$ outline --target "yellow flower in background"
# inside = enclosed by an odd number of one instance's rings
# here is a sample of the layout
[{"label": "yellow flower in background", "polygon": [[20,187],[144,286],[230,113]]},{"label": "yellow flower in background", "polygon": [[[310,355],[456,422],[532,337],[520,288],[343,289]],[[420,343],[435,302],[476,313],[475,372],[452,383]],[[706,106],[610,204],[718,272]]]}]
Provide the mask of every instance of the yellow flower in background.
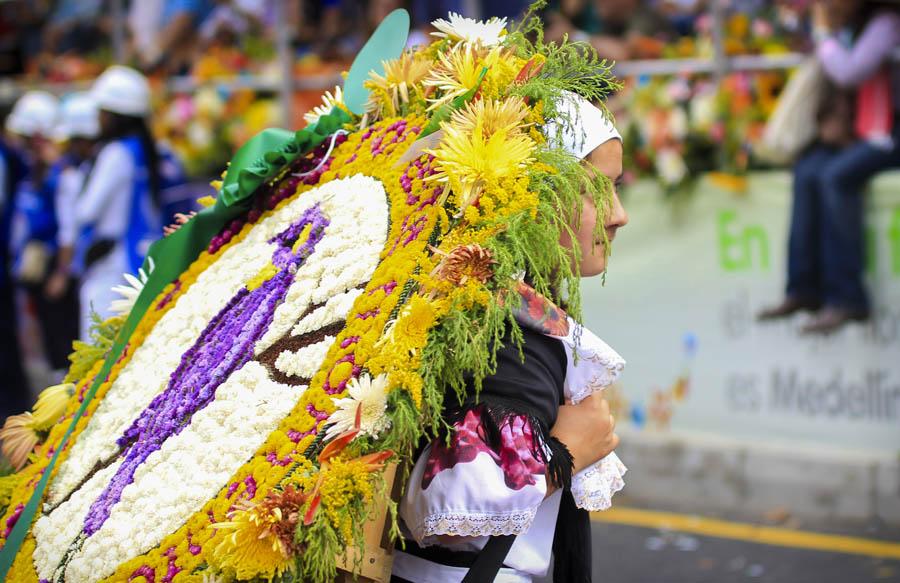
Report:
[{"label": "yellow flower in background", "polygon": [[406,51],[399,58],[382,62],[385,70],[383,75],[372,73],[369,79],[363,85],[373,92],[371,104],[383,109],[382,117],[391,117],[397,115],[400,106],[410,102],[410,93],[422,92],[418,86],[428,74],[431,68],[432,62],[418,57],[413,53]]},{"label": "yellow flower in background", "polygon": [[33,426],[36,430],[41,431],[48,429],[54,425],[65,412],[68,401],[75,391],[75,385],[72,383],[65,383],[52,386],[47,388],[41,392],[33,409]]},{"label": "yellow flower in background", "polygon": [[438,66],[422,83],[427,87],[433,87],[442,94],[433,100],[428,109],[433,110],[468,92],[477,86],[482,68],[490,65],[489,61],[494,60],[491,56],[496,50],[489,54],[483,63],[476,48],[466,44],[460,44],[448,51],[438,54]]},{"label": "yellow flower in background", "polygon": [[282,519],[281,510],[277,507],[268,512],[261,512],[259,506],[239,509],[229,514],[229,521],[212,524],[215,529],[230,534],[225,535],[212,552],[212,562],[217,569],[227,572],[232,572],[239,580],[249,580],[259,577],[271,579],[293,568],[294,561],[276,533],[275,529]]},{"label": "yellow flower in background", "polygon": [[9,416],[0,432],[0,438],[2,445],[0,449],[17,471],[24,467],[28,460],[30,455],[39,442],[39,437],[34,427],[34,417],[29,411],[18,415]]}]

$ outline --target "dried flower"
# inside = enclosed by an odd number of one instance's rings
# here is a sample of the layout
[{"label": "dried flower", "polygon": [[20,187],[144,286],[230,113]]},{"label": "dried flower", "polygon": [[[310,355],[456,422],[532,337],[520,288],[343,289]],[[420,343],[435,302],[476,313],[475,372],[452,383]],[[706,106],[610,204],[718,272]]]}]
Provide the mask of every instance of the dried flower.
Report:
[{"label": "dried flower", "polygon": [[464,284],[470,279],[474,279],[483,284],[490,280],[493,275],[493,266],[496,262],[493,258],[490,251],[477,244],[458,246],[449,253],[444,253],[435,249],[435,251],[445,255],[435,269],[433,275],[459,286]]},{"label": "dried flower", "polygon": [[39,437],[34,427],[34,420],[30,411],[17,415],[9,416],[0,432],[0,440],[2,440],[2,452],[17,471],[24,467],[30,455],[39,441]]}]

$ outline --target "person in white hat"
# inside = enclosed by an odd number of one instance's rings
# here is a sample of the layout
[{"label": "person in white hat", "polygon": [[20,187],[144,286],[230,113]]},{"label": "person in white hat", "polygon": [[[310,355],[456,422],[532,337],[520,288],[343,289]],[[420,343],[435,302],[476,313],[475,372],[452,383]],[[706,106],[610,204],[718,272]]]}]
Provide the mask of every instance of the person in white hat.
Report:
[{"label": "person in white hat", "polygon": [[21,350],[18,341],[18,318],[15,303],[15,289],[10,267],[10,243],[16,195],[19,185],[26,178],[27,168],[20,151],[12,144],[11,133],[0,137],[0,322],[4,322],[0,327],[0,379],[4,379],[0,386],[0,419],[29,408],[30,402],[28,384],[22,365]]},{"label": "person in white hat", "polygon": [[86,180],[94,161],[100,132],[98,107],[94,99],[87,91],[68,95],[62,102],[60,120],[55,137],[58,142],[64,145],[65,151],[60,161],[62,169],[57,188],[57,218],[59,229],[57,238],[60,249],[59,259],[55,270],[48,282],[47,294],[52,297],[58,297],[65,293],[71,283],[70,279],[78,274],[72,271],[72,256],[78,233],[75,220],[76,202],[85,185]]},{"label": "person in white hat", "polygon": [[78,202],[75,215],[75,227],[78,233],[74,254],[75,269],[83,270],[80,293],[82,337],[86,337],[92,323],[91,312],[96,312],[103,318],[110,316],[109,306],[116,294],[110,289],[121,282],[123,273],[136,273],[141,266],[150,244],[161,233],[160,204],[161,179],[159,153],[150,130],[151,99],[149,83],[143,75],[134,69],[116,65],[108,68],[93,84],[90,94],[99,112],[100,140],[102,145]]},{"label": "person in white hat", "polygon": [[88,92],[72,93],[62,100],[59,123],[56,128],[55,139],[64,147],[64,152],[57,163],[59,175],[56,185],[56,216],[58,225],[57,242],[59,249],[55,266],[44,288],[44,293],[48,300],[66,307],[66,331],[59,342],[67,341],[62,350],[67,353],[71,348],[71,340],[78,337],[80,320],[77,282],[80,274],[73,267],[72,258],[77,237],[76,211],[78,199],[84,187],[95,157],[97,141],[100,131],[97,103]]},{"label": "person in white hat", "polygon": [[60,107],[57,98],[43,91],[32,91],[24,94],[16,104],[6,123],[7,130],[18,136],[22,143],[28,167],[28,175],[19,184],[16,194],[15,210],[16,214],[14,245],[17,255],[13,270],[17,281],[27,294],[40,328],[44,354],[52,370],[61,378],[69,364],[68,357],[72,343],[78,336],[78,315],[77,300],[74,293],[50,296],[45,293],[47,283],[60,252],[58,241],[60,218],[71,216],[73,209],[59,209],[58,188],[66,164],[53,140],[60,128]]},{"label": "person in white hat", "polygon": [[59,105],[56,97],[45,91],[28,91],[18,99],[6,121],[5,128],[17,144],[26,164],[27,172],[25,179],[19,182],[15,197],[12,246],[17,255],[14,270],[18,279],[27,283],[39,280],[44,276],[55,238],[56,228],[50,171],[56,154],[51,139],[57,122]]},{"label": "person in white hat", "polygon": [[[608,508],[611,497],[623,484],[624,467],[612,453],[618,443],[614,420],[598,389],[612,382],[625,361],[591,332],[570,319],[567,333],[549,329],[532,316],[515,314],[523,335],[521,348],[510,341],[496,352],[496,371],[485,378],[475,406],[472,393],[451,418],[453,428],[425,448],[412,469],[406,491],[397,509],[406,546],[395,549],[391,582],[400,583],[423,581],[528,581],[546,574],[555,555],[554,581],[589,581],[591,572],[588,512]],[[606,270],[605,240],[595,238],[597,223],[603,219],[608,243],[629,220],[616,191],[622,172],[622,137],[601,109],[574,93],[565,93],[557,106],[558,117],[543,126],[548,140],[578,158],[614,183],[610,212],[600,213],[590,198],[584,195],[581,213],[575,213],[572,236],[562,235],[560,246],[581,252],[572,254],[575,269],[583,277],[597,276]],[[536,435],[546,435],[547,455],[570,459],[571,487],[564,490],[546,480],[529,481],[527,467],[542,466],[528,447]]]}]

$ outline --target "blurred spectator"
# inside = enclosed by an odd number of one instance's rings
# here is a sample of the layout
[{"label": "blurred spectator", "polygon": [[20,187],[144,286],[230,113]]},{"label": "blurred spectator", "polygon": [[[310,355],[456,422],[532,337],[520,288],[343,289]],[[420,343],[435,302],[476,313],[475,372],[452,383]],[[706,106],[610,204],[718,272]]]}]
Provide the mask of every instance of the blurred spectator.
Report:
[{"label": "blurred spectator", "polygon": [[[18,320],[16,308],[13,279],[9,269],[11,260],[10,249],[13,212],[16,204],[16,194],[20,183],[26,176],[26,165],[20,154],[5,137],[0,139],[0,322],[4,322],[0,328],[0,377],[3,381],[0,385],[0,417],[6,417],[26,409],[30,404],[28,385],[22,365],[22,359],[18,339]],[[7,129],[11,120],[7,117]]]},{"label": "blurred spectator", "polygon": [[61,0],[56,3],[43,29],[42,51],[52,54],[74,50],[78,52],[87,52],[95,49],[108,34],[100,30],[104,20],[102,16],[103,0]]},{"label": "blurred spectator", "polygon": [[[64,152],[59,162],[61,168],[56,191],[56,213],[58,226],[57,241],[59,249],[53,272],[48,279],[44,291],[49,300],[66,304],[70,311],[67,318],[68,334],[72,339],[79,336],[78,278],[81,274],[72,269],[72,256],[77,236],[77,226],[75,218],[78,201],[93,163],[100,129],[96,101],[87,93],[77,93],[69,96],[63,101],[56,139],[64,144]],[[71,350],[69,343],[64,352]]]},{"label": "blurred spectator", "polygon": [[556,10],[547,16],[548,24],[546,35],[549,40],[560,40],[565,33],[576,40],[588,40],[601,56],[609,60],[620,61],[639,58],[655,58],[661,55],[666,42],[674,37],[674,29],[659,11],[654,10],[648,3],[640,0],[560,0]]},{"label": "blurred spectator", "polygon": [[704,0],[663,0],[660,5],[660,9],[667,17],[672,27],[679,35],[686,36],[694,33],[694,25],[697,18],[705,6]]},{"label": "blurred spectator", "polygon": [[[820,112],[818,139],[796,163],[794,169],[794,197],[789,248],[787,294],[782,303],[759,314],[762,320],[785,317],[801,310],[822,310],[803,330],[807,333],[831,333],[851,321],[869,319],[870,305],[863,283],[864,254],[863,217],[863,189],[870,178],[881,171],[900,166],[900,97],[896,83],[900,78],[900,68],[889,59],[900,43],[900,9],[856,0],[829,0],[815,5],[816,25],[820,32],[816,53],[828,79],[840,91],[829,91]],[[855,97],[842,91],[855,90]]]},{"label": "blurred spectator", "polygon": [[199,31],[201,38],[205,43],[222,34],[238,37],[259,31],[274,24],[274,0],[229,0],[220,1],[203,23]]},{"label": "blurred spectator", "polygon": [[43,293],[57,252],[58,219],[56,201],[57,187],[63,166],[52,140],[58,121],[58,100],[50,94],[40,91],[32,91],[24,94],[17,103],[8,121],[8,129],[22,137],[28,173],[19,184],[15,207],[17,216],[14,220],[20,220],[21,233],[15,246],[17,254],[14,272],[18,283],[23,287],[34,310],[41,334],[43,350],[52,370],[57,371],[61,377],[68,364],[67,356],[71,350],[71,342],[77,338],[77,308],[73,294],[50,298]]},{"label": "blurred spectator", "polygon": [[162,227],[160,215],[162,181],[160,156],[148,125],[150,112],[150,89],[146,78],[132,68],[114,66],[107,69],[93,85],[91,93],[100,111],[100,124],[102,145],[77,205],[75,221],[79,236],[74,253],[76,266],[84,266],[80,292],[81,308],[81,334],[84,338],[91,324],[91,310],[96,311],[103,319],[110,316],[109,306],[115,295],[111,288],[121,282],[123,273],[136,273],[141,266],[150,243],[159,236]]},{"label": "blurred spectator", "polygon": [[[215,7],[213,0],[162,0],[158,6],[158,21],[148,8],[137,8],[141,2],[135,2],[131,8],[151,16],[151,24],[158,23],[157,33],[152,37],[141,40],[149,49],[149,58],[141,57],[143,65],[147,70],[160,69],[169,74],[183,74],[189,69],[197,39],[196,31]],[[150,2],[156,5],[155,1]]]},{"label": "blurred spectator", "polygon": [[128,31],[130,38],[130,50],[132,58],[145,68],[161,61],[162,51],[159,37],[162,26],[162,9],[165,0],[142,0],[138,2],[132,2],[128,11],[127,20]]}]

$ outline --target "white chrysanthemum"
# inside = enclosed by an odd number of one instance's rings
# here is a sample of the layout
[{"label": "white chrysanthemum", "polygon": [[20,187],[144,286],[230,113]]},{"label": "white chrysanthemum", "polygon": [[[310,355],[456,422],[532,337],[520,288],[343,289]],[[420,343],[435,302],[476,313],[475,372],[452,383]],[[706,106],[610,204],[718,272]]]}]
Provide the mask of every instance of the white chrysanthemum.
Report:
[{"label": "white chrysanthemum", "polygon": [[152,257],[149,258],[149,269],[146,273],[143,268],[139,269],[138,278],[132,275],[127,273],[123,275],[128,285],[121,285],[115,286],[111,289],[123,297],[110,302],[109,310],[118,315],[125,315],[129,314],[148,279],[155,267]]},{"label": "white chrysanthemum", "polygon": [[334,93],[326,91],[322,98],[322,104],[315,107],[304,115],[304,119],[309,124],[316,123],[320,117],[331,112],[335,106],[344,105],[342,90],[341,86],[335,86]]},{"label": "white chrysanthemum", "polygon": [[459,14],[450,12],[448,16],[449,20],[437,19],[431,23],[439,32],[432,32],[432,35],[456,41],[465,41],[471,43],[479,43],[485,46],[495,46],[501,42],[508,19],[493,17],[486,21],[481,21],[464,17]]},{"label": "white chrysanthemum", "polygon": [[367,374],[363,374],[357,379],[353,379],[349,382],[346,397],[334,400],[336,409],[329,418],[329,427],[326,434],[326,441],[354,428],[357,411],[361,408],[360,433],[377,438],[380,433],[390,427],[390,421],[385,414],[387,407],[388,376],[384,374],[380,374],[373,379]]}]

